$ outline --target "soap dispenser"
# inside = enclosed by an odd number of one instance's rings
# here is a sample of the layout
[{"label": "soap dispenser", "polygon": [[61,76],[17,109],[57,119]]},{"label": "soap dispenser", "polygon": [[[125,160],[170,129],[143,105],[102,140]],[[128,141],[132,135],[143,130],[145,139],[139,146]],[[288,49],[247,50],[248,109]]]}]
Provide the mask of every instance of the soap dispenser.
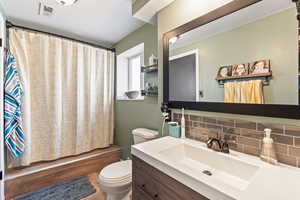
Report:
[{"label": "soap dispenser", "polygon": [[265,129],[265,137],[263,138],[262,151],[260,157],[262,160],[271,164],[275,164],[274,165],[278,164],[277,158],[276,155],[274,146],[274,142],[272,138],[271,137],[271,129]]},{"label": "soap dispenser", "polygon": [[185,133],[185,123],[184,112],[184,108],[182,108],[182,112],[181,123],[181,139],[185,139],[186,138]]},{"label": "soap dispenser", "polygon": [[149,64],[150,66],[156,64],[157,62],[157,58],[152,54],[149,58]]}]

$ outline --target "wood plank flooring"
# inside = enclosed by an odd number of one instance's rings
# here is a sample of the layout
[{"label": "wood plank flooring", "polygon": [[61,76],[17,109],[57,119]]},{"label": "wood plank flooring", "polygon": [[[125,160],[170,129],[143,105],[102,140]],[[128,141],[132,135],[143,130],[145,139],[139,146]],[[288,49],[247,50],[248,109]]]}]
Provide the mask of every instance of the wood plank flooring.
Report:
[{"label": "wood plank flooring", "polygon": [[[105,193],[101,188],[98,182],[98,174],[100,173],[90,173],[92,174],[88,174],[87,176],[89,180],[96,190],[96,193],[93,194],[85,198],[81,199],[82,200],[106,200],[106,195]],[[13,198],[8,199],[10,200]]]},{"label": "wood plank flooring", "polygon": [[96,193],[93,194],[87,197],[82,199],[83,200],[106,200],[106,195],[104,191],[102,190],[98,182],[98,174],[100,173],[92,173],[88,175],[88,177],[91,183],[95,188],[96,189]]},{"label": "wood plank flooring", "polygon": [[[111,163],[116,162],[120,160],[120,152],[119,148],[114,151],[85,159],[63,165],[58,166],[40,171],[36,171],[36,165],[35,167],[35,171],[31,171],[31,172],[24,175],[20,176],[21,171],[17,171],[11,172],[9,180],[5,180],[5,192],[6,200],[9,200],[18,195],[34,191],[41,188],[52,184],[83,175],[88,175],[91,181],[97,190],[97,194],[101,195],[92,195],[89,200],[104,200],[105,196],[103,192],[98,185],[97,180],[98,173],[106,166]],[[28,172],[29,169],[24,169]]]}]

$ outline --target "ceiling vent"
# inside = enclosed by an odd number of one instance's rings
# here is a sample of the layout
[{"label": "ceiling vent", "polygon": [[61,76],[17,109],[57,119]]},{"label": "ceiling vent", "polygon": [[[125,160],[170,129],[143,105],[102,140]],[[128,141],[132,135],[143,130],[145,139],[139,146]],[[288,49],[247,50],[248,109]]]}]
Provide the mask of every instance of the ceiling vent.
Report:
[{"label": "ceiling vent", "polygon": [[54,14],[54,9],[51,7],[42,3],[39,3],[38,12],[39,15],[50,17],[51,16]]},{"label": "ceiling vent", "polygon": [[75,4],[78,0],[56,0],[58,3],[64,6],[67,6]]}]

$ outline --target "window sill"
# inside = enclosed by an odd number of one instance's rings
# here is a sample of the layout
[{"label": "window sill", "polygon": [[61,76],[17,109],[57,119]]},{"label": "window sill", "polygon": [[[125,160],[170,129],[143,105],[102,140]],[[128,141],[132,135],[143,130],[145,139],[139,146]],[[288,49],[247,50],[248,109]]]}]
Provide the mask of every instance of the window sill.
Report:
[{"label": "window sill", "polygon": [[140,97],[136,99],[132,99],[121,97],[117,97],[117,99],[115,100],[120,101],[144,101],[144,97]]}]

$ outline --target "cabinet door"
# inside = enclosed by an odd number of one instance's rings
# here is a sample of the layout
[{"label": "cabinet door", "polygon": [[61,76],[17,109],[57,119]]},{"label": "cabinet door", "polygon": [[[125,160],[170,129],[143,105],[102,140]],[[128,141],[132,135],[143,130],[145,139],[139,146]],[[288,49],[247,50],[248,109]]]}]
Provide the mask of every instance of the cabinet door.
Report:
[{"label": "cabinet door", "polygon": [[133,157],[133,186],[138,188],[149,195],[152,199],[159,200],[209,200],[209,199],[196,192],[184,185],[180,183],[176,180],[163,173],[159,170],[153,167],[145,162],[134,156]]},{"label": "cabinet door", "polygon": [[144,192],[148,194],[152,199],[159,200],[182,200],[181,196],[179,195],[175,192],[171,190],[160,182],[154,179],[146,173],[135,172],[133,180],[134,180],[134,185],[139,188]]},{"label": "cabinet door", "polygon": [[150,196],[143,191],[137,187],[133,187],[133,199],[131,200],[153,200]]}]

